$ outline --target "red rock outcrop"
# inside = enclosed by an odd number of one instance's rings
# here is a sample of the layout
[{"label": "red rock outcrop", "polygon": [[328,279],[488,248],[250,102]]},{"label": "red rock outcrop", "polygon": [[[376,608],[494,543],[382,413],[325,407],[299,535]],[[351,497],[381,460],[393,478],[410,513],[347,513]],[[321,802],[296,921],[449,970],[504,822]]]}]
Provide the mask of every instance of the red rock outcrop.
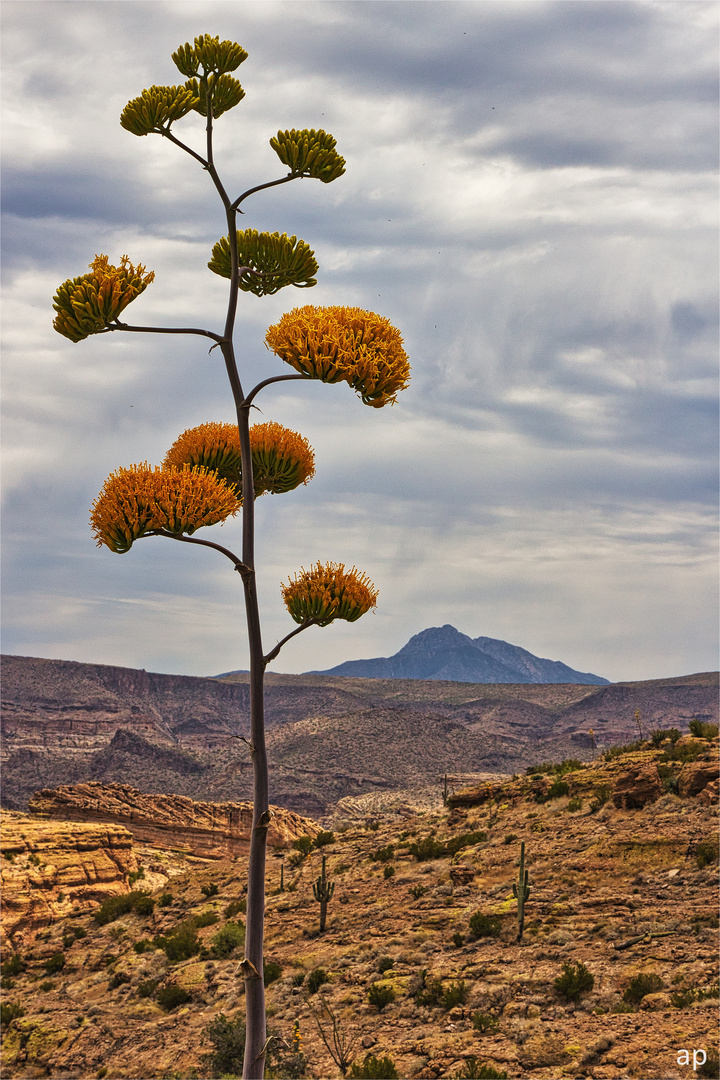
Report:
[{"label": "red rock outcrop", "polygon": [[132,849],[133,837],[127,829],[117,824],[86,824],[41,820],[17,813],[2,812],[0,879],[2,890],[2,942],[10,942],[16,948],[29,943],[40,929],[60,919],[89,912],[110,895],[124,894],[129,891],[128,874],[138,868]]},{"label": "red rock outcrop", "polygon": [[681,770],[678,779],[678,792],[681,797],[692,797],[700,794],[710,783],[718,781],[718,768],[716,762],[695,761],[686,763]]},{"label": "red rock outcrop", "polygon": [[615,806],[622,809],[638,809],[658,799],[663,791],[661,780],[655,763],[647,763],[634,766],[617,779],[613,796],[613,801]]},{"label": "red rock outcrop", "polygon": [[[161,849],[182,850],[202,858],[218,859],[248,854],[252,819],[252,802],[226,803],[199,802],[180,795],[148,795],[126,785],[89,782],[38,791],[29,801],[31,813],[67,821],[108,822],[124,825],[138,842]],[[271,807],[272,814],[267,841],[271,847],[287,848],[301,835],[316,836],[321,827],[311,820],[283,808]]]}]

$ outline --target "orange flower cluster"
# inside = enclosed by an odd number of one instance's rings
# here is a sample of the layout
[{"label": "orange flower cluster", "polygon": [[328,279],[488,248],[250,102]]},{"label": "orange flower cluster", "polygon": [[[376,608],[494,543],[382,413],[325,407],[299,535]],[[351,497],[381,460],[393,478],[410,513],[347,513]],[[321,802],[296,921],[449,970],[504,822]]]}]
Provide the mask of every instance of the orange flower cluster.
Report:
[{"label": "orange flower cluster", "polygon": [[408,385],[410,374],[410,366],[399,331],[386,319],[372,312],[350,307],[322,307],[304,306],[285,314],[278,323],[270,327],[266,335],[266,345],[282,359],[303,374],[328,382],[345,381],[359,393],[364,403],[377,408],[395,402],[397,393]]},{"label": "orange flower cluster", "polygon": [[354,622],[376,605],[378,593],[371,581],[354,567],[346,573],[344,565],[330,562],[325,565],[319,562],[308,571],[302,568],[300,573],[281,588],[283,599],[293,620],[300,624],[316,619],[321,627],[328,625],[336,619]]},{"label": "orange flower cluster", "polygon": [[[301,435],[277,423],[270,422],[253,426],[249,431],[253,466],[253,484],[256,497],[266,493],[281,493],[290,491],[314,476],[314,453],[308,441]],[[164,460],[163,466],[200,465],[215,471],[241,492],[242,486],[239,432],[236,425],[223,423],[207,423],[185,431],[173,445]]]},{"label": "orange flower cluster", "polygon": [[135,540],[160,529],[176,534],[192,534],[196,529],[221,522],[240,511],[241,504],[234,492],[216,473],[198,466],[160,468],[144,463],[119,469],[109,476],[91,511],[91,524],[99,546],[104,544],[115,553],[127,553]]},{"label": "orange flower cluster", "polygon": [[132,266],[127,255],[123,255],[119,266],[110,266],[108,256],[100,254],[90,264],[91,273],[64,282],[59,288],[54,298],[53,306],[57,314],[52,327],[58,332],[75,343],[106,328],[154,279],[154,272],[145,273],[144,265]]}]

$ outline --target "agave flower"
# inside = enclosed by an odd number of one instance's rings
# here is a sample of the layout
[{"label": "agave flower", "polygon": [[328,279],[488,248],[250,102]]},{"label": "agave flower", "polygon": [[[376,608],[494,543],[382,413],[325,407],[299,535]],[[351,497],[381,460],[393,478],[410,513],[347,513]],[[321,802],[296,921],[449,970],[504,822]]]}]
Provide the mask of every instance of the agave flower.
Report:
[{"label": "agave flower", "polygon": [[109,476],[91,511],[91,524],[99,546],[104,544],[115,553],[127,553],[135,540],[159,529],[178,535],[194,533],[198,528],[222,522],[239,511],[241,503],[226,482],[214,472],[199,466],[172,467],[165,469],[151,466],[146,462],[120,469]]},{"label": "agave flower", "polygon": [[109,265],[108,255],[96,255],[90,266],[91,273],[64,282],[59,288],[54,298],[53,308],[58,313],[52,325],[57,332],[75,342],[105,329],[154,279],[154,272],[145,273],[145,266],[131,264],[127,255],[122,255],[119,267]]},{"label": "agave flower", "polygon": [[270,327],[266,335],[266,345],[282,359],[303,374],[328,382],[346,381],[359,393],[364,403],[376,407],[395,402],[397,393],[409,383],[410,367],[399,331],[386,319],[374,313],[351,307],[322,307],[304,306],[285,314],[278,323]]},{"label": "agave flower", "polygon": [[294,622],[301,624],[315,619],[320,626],[325,626],[338,619],[354,622],[376,605],[378,593],[371,581],[354,567],[346,573],[344,565],[330,562],[325,565],[319,562],[308,571],[304,569],[281,588],[283,599]]},{"label": "agave flower", "polygon": [[[265,493],[280,493],[290,491],[314,476],[314,453],[308,441],[301,435],[277,423],[270,422],[250,427],[250,439],[253,467],[253,484],[256,497]],[[200,465],[215,471],[241,494],[242,488],[240,443],[237,425],[222,423],[207,423],[185,431],[176,441],[166,455],[162,466]]]}]

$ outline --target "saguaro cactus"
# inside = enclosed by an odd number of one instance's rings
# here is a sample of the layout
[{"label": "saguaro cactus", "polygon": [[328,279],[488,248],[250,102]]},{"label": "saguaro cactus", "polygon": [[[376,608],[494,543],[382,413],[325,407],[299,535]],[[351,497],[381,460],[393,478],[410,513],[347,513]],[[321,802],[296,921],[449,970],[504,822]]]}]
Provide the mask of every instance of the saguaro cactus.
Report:
[{"label": "saguaro cactus", "polygon": [[332,897],[335,889],[335,884],[327,882],[326,871],[326,857],[323,855],[321,874],[313,885],[313,892],[315,900],[320,903],[320,933],[325,930],[327,910],[327,904]]},{"label": "saguaro cactus", "polygon": [[522,939],[524,924],[524,907],[530,895],[529,876],[528,870],[525,867],[525,842],[523,841],[521,845],[520,863],[518,877],[518,881],[513,883],[513,896],[518,900],[518,928],[517,941]]}]

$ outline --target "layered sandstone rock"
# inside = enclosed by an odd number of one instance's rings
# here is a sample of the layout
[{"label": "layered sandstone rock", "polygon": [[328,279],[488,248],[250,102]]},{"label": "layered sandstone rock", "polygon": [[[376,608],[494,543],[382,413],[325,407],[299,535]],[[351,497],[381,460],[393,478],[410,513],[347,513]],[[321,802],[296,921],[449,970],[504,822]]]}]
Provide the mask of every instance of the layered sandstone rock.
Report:
[{"label": "layered sandstone rock", "polygon": [[[248,853],[252,820],[252,802],[226,803],[199,802],[180,795],[148,795],[126,785],[90,782],[39,791],[30,800],[29,807],[32,813],[66,821],[109,822],[125,826],[137,841],[149,846],[169,850],[181,850],[201,858],[221,859]],[[268,833],[268,842],[271,847],[285,848],[302,835],[315,836],[321,829],[317,823],[283,808],[271,807],[272,816]]]},{"label": "layered sandstone rock", "polygon": [[661,780],[656,763],[647,763],[633,766],[623,775],[618,778],[613,795],[614,806],[627,810],[632,809],[639,809],[659,798],[663,791]]},{"label": "layered sandstone rock", "polygon": [[696,761],[686,763],[681,770],[678,780],[678,792],[681,797],[692,797],[700,794],[707,786],[713,782],[717,783],[718,777],[718,768],[716,761]]},{"label": "layered sandstone rock", "polygon": [[132,849],[132,834],[119,824],[84,824],[35,819],[18,813],[2,812],[0,879],[2,890],[2,942],[11,942],[15,949],[33,940],[38,930],[62,918],[89,912],[110,896],[129,892],[128,875],[138,867]]}]

